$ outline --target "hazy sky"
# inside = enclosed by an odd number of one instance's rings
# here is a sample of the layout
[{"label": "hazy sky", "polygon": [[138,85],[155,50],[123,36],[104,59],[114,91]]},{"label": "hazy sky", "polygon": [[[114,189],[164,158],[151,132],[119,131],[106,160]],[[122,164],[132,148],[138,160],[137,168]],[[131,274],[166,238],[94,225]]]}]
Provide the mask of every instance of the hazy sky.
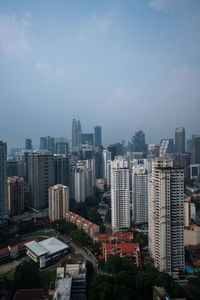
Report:
[{"label": "hazy sky", "polygon": [[0,0],[0,139],[7,142],[9,147],[24,146],[24,138],[32,138],[34,146],[39,145],[39,136],[70,136],[73,113],[80,118],[83,131],[90,133],[95,125],[102,125],[104,145],[120,141],[121,139],[130,140],[134,131],[141,129],[145,132],[148,143],[157,143],[162,138],[174,136],[175,127],[184,126],[188,137],[193,133],[200,133],[200,0],[194,0],[85,0]]}]

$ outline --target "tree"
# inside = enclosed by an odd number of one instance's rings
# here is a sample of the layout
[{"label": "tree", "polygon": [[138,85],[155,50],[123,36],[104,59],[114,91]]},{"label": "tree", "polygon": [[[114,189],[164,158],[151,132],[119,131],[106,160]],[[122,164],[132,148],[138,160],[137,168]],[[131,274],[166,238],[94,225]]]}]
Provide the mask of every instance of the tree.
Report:
[{"label": "tree", "polygon": [[36,264],[34,262],[30,261],[31,262],[26,262],[18,266],[15,271],[14,278],[14,285],[15,289],[29,289],[38,288],[40,287],[39,272],[38,272]]}]

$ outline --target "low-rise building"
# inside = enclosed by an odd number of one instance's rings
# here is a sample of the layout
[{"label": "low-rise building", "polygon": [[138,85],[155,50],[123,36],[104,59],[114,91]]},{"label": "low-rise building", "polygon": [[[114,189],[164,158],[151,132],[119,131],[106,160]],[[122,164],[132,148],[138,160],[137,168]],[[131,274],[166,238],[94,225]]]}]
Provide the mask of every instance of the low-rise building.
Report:
[{"label": "low-rise building", "polygon": [[40,242],[32,241],[28,243],[25,244],[25,245],[27,249],[27,254],[33,261],[37,263],[40,268],[43,268],[51,264],[55,263],[58,259],[62,257],[66,254],[68,249],[68,245],[65,244],[57,239],[53,237],[48,239],[47,239]]},{"label": "low-rise building", "polygon": [[94,234],[93,241],[95,243],[101,242],[110,243],[115,243],[128,242],[133,241],[133,234],[132,232],[128,232],[126,233],[117,233],[99,234]]},{"label": "low-rise building", "polygon": [[106,262],[108,258],[112,255],[118,255],[121,257],[127,257],[134,258],[135,260],[135,264],[138,266],[140,266],[142,262],[141,263],[141,258],[139,244],[137,243],[123,243],[113,244],[103,243],[102,248],[103,255],[99,258],[104,258]]},{"label": "low-rise building", "polygon": [[94,234],[99,233],[99,226],[80,216],[70,211],[69,210],[66,214],[66,222],[69,222],[74,224],[79,228],[77,229],[82,230],[86,233],[92,238],[93,238]]}]

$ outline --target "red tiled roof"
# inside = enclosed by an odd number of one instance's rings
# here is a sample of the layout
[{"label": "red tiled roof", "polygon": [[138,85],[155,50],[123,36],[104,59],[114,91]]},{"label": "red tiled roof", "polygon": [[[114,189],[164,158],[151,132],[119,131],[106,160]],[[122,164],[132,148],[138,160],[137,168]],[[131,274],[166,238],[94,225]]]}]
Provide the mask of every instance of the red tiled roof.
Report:
[{"label": "red tiled roof", "polygon": [[93,223],[92,223],[88,226],[91,228],[92,228],[96,225]]},{"label": "red tiled roof", "polygon": [[8,248],[6,247],[2,249],[0,249],[0,256],[3,255],[10,253],[9,252]]},{"label": "red tiled roof", "polygon": [[22,242],[18,243],[18,247],[21,248],[25,246],[23,245],[29,242],[34,241],[38,242],[40,241],[36,238],[31,238],[33,239],[26,240]]},{"label": "red tiled roof", "polygon": [[13,300],[39,300],[43,299],[44,296],[49,294],[45,291],[40,289],[35,290],[33,289],[20,289],[22,290],[17,290],[17,292],[16,292],[14,297]]},{"label": "red tiled roof", "polygon": [[100,234],[96,234],[95,233],[94,238],[99,238],[97,239],[103,240],[109,238],[113,238],[111,237],[116,238],[114,237],[118,238],[122,238],[120,239],[131,237],[133,236],[133,233],[132,232],[128,232],[126,233],[116,233]]},{"label": "red tiled roof", "polygon": [[137,243],[120,243],[116,244],[104,244],[104,246],[106,250],[106,251],[111,250],[118,248],[121,249],[116,251],[127,253],[134,252],[139,250],[139,244]]}]

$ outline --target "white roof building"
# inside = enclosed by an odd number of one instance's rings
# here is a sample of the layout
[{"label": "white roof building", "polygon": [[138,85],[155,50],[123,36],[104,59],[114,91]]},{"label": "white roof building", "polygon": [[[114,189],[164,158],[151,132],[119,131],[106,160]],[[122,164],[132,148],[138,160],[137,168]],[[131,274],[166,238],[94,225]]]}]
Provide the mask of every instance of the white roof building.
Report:
[{"label": "white roof building", "polygon": [[68,245],[64,244],[64,243],[53,237],[48,239],[47,239],[40,242],[33,241],[25,244],[25,245],[27,249],[27,255],[33,260],[38,263],[39,263],[40,268],[42,268],[46,266],[46,265],[48,261],[48,264],[52,263],[52,260],[54,260],[66,253],[68,248]]}]

